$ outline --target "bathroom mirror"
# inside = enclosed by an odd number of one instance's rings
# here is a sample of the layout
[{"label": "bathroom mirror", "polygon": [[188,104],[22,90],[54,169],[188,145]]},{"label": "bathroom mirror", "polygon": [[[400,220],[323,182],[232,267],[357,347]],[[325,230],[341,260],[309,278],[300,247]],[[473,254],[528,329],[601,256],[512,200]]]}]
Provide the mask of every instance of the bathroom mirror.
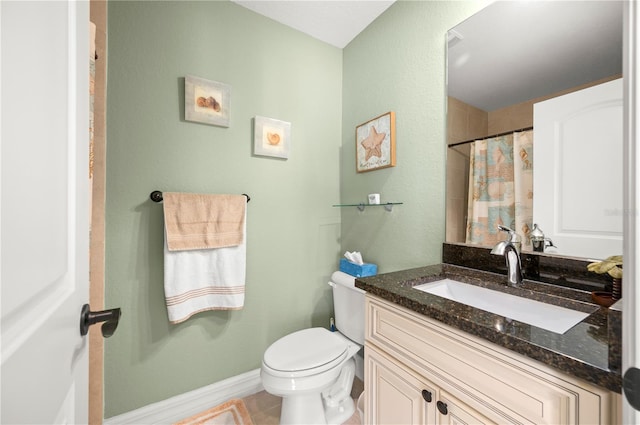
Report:
[{"label": "bathroom mirror", "polygon": [[[493,244],[466,241],[469,188],[469,166],[471,141],[524,129],[531,130],[534,139],[533,111],[535,103],[622,78],[622,35],[623,3],[616,1],[557,1],[531,2],[497,1],[450,30],[447,35],[447,184],[446,242],[467,243],[489,247]],[[577,257],[601,258],[603,253],[585,248],[579,252],[558,244],[557,248],[545,252]],[[533,175],[550,171],[536,167],[554,159],[551,153],[547,158],[536,156],[533,167]],[[622,217],[619,209],[619,229],[615,229],[619,239],[619,252],[612,252],[608,255],[622,253]],[[572,193],[565,191],[562,198],[571,203],[573,196],[581,196],[578,192]],[[602,208],[602,198],[593,196],[594,208]],[[553,224],[538,223],[546,234],[545,225],[550,228]],[[529,221],[536,224],[536,214],[532,212]],[[574,176],[572,180],[580,182],[584,176]],[[615,216],[617,206],[607,210]],[[601,150],[609,150],[603,139]],[[519,155],[527,156],[523,148]],[[533,189],[534,211],[536,197]],[[618,170],[623,167],[621,158]],[[620,201],[622,197],[620,177]],[[579,192],[585,193],[584,186]]]}]

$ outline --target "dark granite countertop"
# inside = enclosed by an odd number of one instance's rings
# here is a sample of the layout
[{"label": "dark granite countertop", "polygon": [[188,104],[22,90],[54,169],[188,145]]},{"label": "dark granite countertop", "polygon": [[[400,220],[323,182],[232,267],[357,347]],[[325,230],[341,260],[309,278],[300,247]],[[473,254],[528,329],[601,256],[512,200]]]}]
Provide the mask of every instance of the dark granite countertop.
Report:
[{"label": "dark granite countertop", "polygon": [[[610,317],[609,310],[592,303],[588,292],[525,279],[521,288],[514,288],[506,285],[506,275],[448,264],[440,264],[356,279],[356,286],[372,294],[471,334],[558,369],[563,372],[616,392],[621,393],[620,353],[621,329],[617,319]],[[412,286],[448,278],[590,313],[588,317],[563,334],[559,334],[517,321],[508,321],[503,317],[418,290]]]}]

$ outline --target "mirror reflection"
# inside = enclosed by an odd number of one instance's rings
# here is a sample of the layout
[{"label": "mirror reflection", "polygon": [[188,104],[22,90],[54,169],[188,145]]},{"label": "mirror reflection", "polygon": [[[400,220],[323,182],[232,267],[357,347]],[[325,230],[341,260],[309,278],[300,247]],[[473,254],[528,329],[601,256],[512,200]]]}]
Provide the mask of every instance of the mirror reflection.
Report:
[{"label": "mirror reflection", "polygon": [[498,225],[512,228],[521,240],[523,251],[539,251],[577,257],[602,258],[622,252],[622,1],[600,1],[510,2],[502,1],[492,4],[448,32],[447,185],[446,241],[491,247],[508,236],[498,231]]}]

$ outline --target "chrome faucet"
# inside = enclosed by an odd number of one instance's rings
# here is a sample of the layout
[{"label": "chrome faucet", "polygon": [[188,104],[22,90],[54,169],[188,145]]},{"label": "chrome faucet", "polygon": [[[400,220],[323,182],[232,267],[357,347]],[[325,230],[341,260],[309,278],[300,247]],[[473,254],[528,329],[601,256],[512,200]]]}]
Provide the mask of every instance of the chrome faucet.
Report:
[{"label": "chrome faucet", "polygon": [[522,282],[522,274],[521,261],[519,251],[517,248],[518,243],[518,235],[512,229],[499,225],[498,229],[509,233],[509,237],[506,241],[502,241],[496,244],[490,254],[499,255],[504,255],[507,267],[508,283],[509,286],[519,286]]}]

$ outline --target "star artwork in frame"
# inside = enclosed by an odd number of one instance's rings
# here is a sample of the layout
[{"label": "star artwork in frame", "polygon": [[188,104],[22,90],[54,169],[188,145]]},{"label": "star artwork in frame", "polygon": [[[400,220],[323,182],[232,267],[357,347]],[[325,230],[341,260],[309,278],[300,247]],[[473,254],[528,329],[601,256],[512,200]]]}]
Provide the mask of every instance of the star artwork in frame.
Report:
[{"label": "star artwork in frame", "polygon": [[395,144],[395,112],[387,112],[356,127],[356,168],[357,172],[364,172],[384,168],[396,166]]}]

